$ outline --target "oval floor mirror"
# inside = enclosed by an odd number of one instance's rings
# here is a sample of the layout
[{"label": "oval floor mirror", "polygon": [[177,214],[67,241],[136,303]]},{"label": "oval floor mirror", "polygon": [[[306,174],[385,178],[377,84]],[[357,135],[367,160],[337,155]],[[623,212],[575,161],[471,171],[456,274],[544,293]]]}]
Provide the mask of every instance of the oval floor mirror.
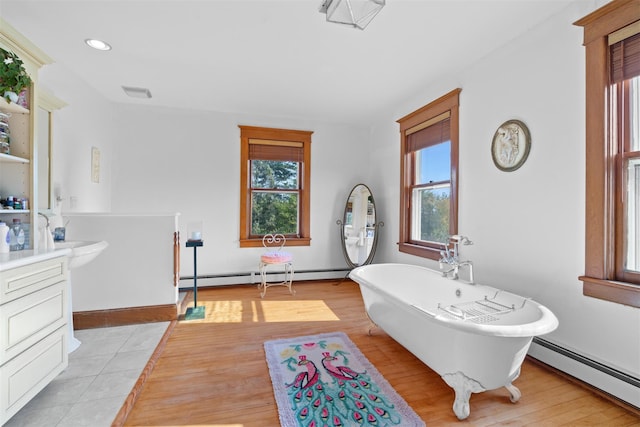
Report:
[{"label": "oval floor mirror", "polygon": [[340,237],[342,250],[346,261],[349,267],[353,268],[371,263],[375,254],[378,238],[378,228],[385,224],[377,219],[375,202],[371,191],[365,184],[357,184],[351,191],[347,199],[342,220],[336,221],[340,228]]}]

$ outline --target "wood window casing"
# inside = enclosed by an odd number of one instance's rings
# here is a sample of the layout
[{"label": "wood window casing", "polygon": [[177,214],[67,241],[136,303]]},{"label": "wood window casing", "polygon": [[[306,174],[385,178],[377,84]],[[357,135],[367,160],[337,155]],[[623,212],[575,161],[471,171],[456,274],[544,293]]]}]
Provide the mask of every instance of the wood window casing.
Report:
[{"label": "wood window casing", "polygon": [[262,236],[254,236],[250,235],[251,223],[251,194],[250,187],[251,179],[250,160],[251,152],[261,148],[252,147],[251,140],[261,140],[264,146],[274,145],[282,149],[273,151],[276,157],[289,150],[289,156],[301,156],[296,158],[301,164],[300,179],[298,229],[298,236],[287,236],[286,245],[291,246],[309,246],[311,241],[310,232],[310,193],[311,139],[312,131],[306,131],[259,127],[239,125],[241,148],[240,183],[241,192],[240,203],[240,247],[262,247]]},{"label": "wood window casing", "polygon": [[411,239],[412,183],[414,170],[413,165],[413,153],[410,148],[409,136],[442,120],[443,116],[448,115],[449,125],[449,132],[451,143],[451,161],[449,231],[451,235],[457,234],[458,202],[458,149],[459,131],[458,127],[459,117],[458,109],[459,105],[459,95],[462,90],[458,88],[415,111],[397,120],[400,126],[401,163],[400,168],[400,210],[399,251],[413,255],[435,260],[440,258],[441,245],[418,244]]},{"label": "wood window casing", "polygon": [[620,158],[617,137],[615,133],[616,126],[611,115],[610,71],[609,36],[614,33],[640,20],[640,0],[615,0],[574,23],[584,28],[584,42],[586,58],[586,144],[585,273],[578,278],[583,282],[583,295],[640,308],[640,286],[636,283],[620,280],[620,258],[622,241],[619,214],[622,208],[619,191],[616,181],[620,173]]}]

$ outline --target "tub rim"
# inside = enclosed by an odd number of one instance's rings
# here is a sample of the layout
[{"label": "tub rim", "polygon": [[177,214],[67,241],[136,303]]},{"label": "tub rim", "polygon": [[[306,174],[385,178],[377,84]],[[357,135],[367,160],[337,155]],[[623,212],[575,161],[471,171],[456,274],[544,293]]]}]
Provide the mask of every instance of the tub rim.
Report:
[{"label": "tub rim", "polygon": [[[554,331],[559,325],[558,319],[547,307],[532,299],[526,299],[527,303],[534,304],[541,314],[537,320],[527,323],[511,325],[502,325],[480,324],[447,317],[406,302],[384,289],[364,278],[361,274],[368,269],[383,266],[394,266],[409,267],[426,271],[433,274],[442,275],[439,271],[426,267],[417,265],[400,263],[378,263],[358,267],[349,272],[349,277],[361,286],[366,286],[394,300],[402,306],[406,306],[428,319],[432,319],[447,327],[476,334],[499,337],[532,337],[547,334]],[[482,284],[472,283],[462,280],[456,280],[455,282],[467,284],[471,286],[481,286],[485,288],[509,293],[524,299],[526,298],[505,290]]]}]

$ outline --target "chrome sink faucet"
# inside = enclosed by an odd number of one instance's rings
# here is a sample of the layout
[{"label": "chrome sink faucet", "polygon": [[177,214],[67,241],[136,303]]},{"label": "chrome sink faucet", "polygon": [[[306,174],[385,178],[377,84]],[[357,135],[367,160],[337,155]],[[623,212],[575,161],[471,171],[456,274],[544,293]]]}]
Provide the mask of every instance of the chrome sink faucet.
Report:
[{"label": "chrome sink faucet", "polygon": [[[460,235],[453,235],[449,237],[449,242],[444,243],[444,250],[440,251],[440,257],[439,264],[443,277],[447,277],[451,274],[451,279],[455,280],[459,279],[459,269],[461,266],[469,268],[469,282],[474,284],[473,265],[472,261],[467,260],[465,261],[460,261],[459,256],[459,244],[468,245],[472,245],[473,243],[468,237]],[[453,247],[449,248],[450,242],[453,242]],[[445,265],[451,266],[444,271]]]},{"label": "chrome sink faucet", "polygon": [[50,226],[50,221],[48,216],[41,212],[38,212],[38,215],[40,215],[45,218],[46,222],[46,228],[49,228]]}]

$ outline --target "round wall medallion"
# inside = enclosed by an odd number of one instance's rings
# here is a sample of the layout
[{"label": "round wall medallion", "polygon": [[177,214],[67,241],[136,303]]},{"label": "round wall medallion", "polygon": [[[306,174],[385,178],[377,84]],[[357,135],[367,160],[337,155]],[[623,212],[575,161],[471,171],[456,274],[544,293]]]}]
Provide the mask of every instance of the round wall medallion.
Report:
[{"label": "round wall medallion", "polygon": [[503,171],[509,172],[517,169],[522,166],[526,160],[530,151],[531,139],[529,131],[526,125],[522,122],[518,120],[508,120],[498,127],[493,137],[491,149],[493,161],[497,168]]}]

